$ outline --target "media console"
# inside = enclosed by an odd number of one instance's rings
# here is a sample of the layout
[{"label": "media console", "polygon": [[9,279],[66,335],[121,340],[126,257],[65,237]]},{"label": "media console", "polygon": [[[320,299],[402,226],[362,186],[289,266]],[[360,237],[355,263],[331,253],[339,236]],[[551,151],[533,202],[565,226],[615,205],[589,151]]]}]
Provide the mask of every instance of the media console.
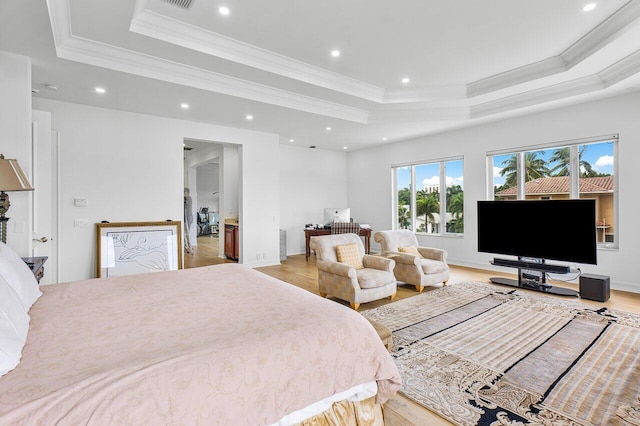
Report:
[{"label": "media console", "polygon": [[579,296],[578,291],[561,287],[555,287],[546,283],[545,276],[547,272],[565,274],[570,272],[569,266],[545,264],[544,259],[525,258],[519,257],[518,260],[514,260],[498,258],[494,258],[491,264],[497,266],[513,267],[518,269],[518,279],[495,277],[489,278],[492,283],[533,290],[561,296]]}]

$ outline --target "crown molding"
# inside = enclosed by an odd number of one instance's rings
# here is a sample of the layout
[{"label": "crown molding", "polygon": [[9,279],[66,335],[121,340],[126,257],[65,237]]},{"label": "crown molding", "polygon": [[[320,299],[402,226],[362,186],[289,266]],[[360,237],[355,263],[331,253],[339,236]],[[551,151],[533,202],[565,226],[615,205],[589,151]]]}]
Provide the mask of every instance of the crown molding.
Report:
[{"label": "crown molding", "polygon": [[615,12],[559,55],[534,63],[500,73],[468,84],[468,97],[473,97],[489,93],[523,83],[567,71],[583,61],[626,32],[634,22],[640,21],[640,0],[631,0]]},{"label": "crown molding", "polygon": [[68,42],[72,36],[70,14],[70,8],[68,0],[61,1],[59,0],[46,0],[47,7],[51,24],[54,42],[55,46],[62,45]]},{"label": "crown molding", "polygon": [[378,103],[382,102],[384,90],[376,86],[287,57],[222,35],[145,9],[134,12],[129,29],[133,32],[196,51],[221,58],[286,77]]},{"label": "crown molding", "polygon": [[462,107],[432,107],[405,109],[393,109],[377,111],[372,111],[369,118],[369,123],[374,123],[395,122],[400,123],[419,122],[438,121],[469,120],[471,116],[469,107],[464,106]]},{"label": "crown molding", "polygon": [[[486,78],[467,85],[425,88],[416,90],[404,89],[381,92],[371,86],[358,86],[354,93],[361,90],[359,97],[367,96],[380,106],[371,111],[307,96],[187,65],[73,35],[70,17],[69,0],[46,0],[58,57],[167,82],[334,118],[364,124],[375,122],[412,122],[466,120],[498,114],[605,89],[640,72],[640,50],[633,53],[595,74],[509,96],[498,97],[497,90],[567,70],[568,62],[589,56],[620,35],[634,23],[640,23],[640,0],[632,0],[561,55]],[[280,64],[270,52],[259,49],[265,57],[249,55],[258,48],[248,45],[250,50],[237,52],[237,57],[247,54],[249,60],[259,61],[263,59],[274,67],[292,65],[288,62]],[[469,98],[490,93],[494,99],[470,106]],[[325,81],[326,85],[350,84],[344,77],[334,73],[335,80]],[[313,77],[313,71],[321,72],[316,77],[319,86],[324,75],[321,69],[310,67],[308,76]],[[190,38],[202,44],[208,39],[196,39],[201,35],[197,30]],[[224,46],[228,49],[236,45],[236,40],[226,39],[232,43]],[[136,3],[136,16],[145,9]],[[166,33],[172,35],[177,27]],[[620,11],[626,11],[628,15],[622,16]],[[136,21],[138,25],[145,21]]]},{"label": "crown molding", "polygon": [[477,118],[506,112],[544,103],[563,99],[599,90],[606,88],[605,82],[597,75],[589,76],[558,84],[518,94],[471,106],[471,118]]},{"label": "crown molding", "polygon": [[604,81],[605,85],[609,87],[634,75],[640,73],[640,49],[632,54],[626,57],[614,64],[599,73],[600,78]]},{"label": "crown molding", "polygon": [[544,77],[556,74],[567,70],[566,64],[560,55],[534,63],[526,65],[522,67],[506,71],[474,82],[467,85],[467,93],[470,98],[493,92]]},{"label": "crown molding", "polygon": [[624,5],[584,36],[568,48],[560,55],[567,65],[569,70],[626,32],[634,22],[640,20],[640,0],[631,0]]},{"label": "crown molding", "polygon": [[451,85],[453,86],[434,87],[418,89],[409,89],[387,90],[382,101],[383,104],[419,103],[424,102],[429,102],[441,100],[449,100],[458,101],[467,99],[467,87],[464,85]]},{"label": "crown molding", "polygon": [[56,47],[58,57],[123,72],[186,86],[284,107],[321,115],[364,124],[368,122],[368,111],[322,100],[282,90],[190,66],[94,41],[72,36],[66,44]]}]

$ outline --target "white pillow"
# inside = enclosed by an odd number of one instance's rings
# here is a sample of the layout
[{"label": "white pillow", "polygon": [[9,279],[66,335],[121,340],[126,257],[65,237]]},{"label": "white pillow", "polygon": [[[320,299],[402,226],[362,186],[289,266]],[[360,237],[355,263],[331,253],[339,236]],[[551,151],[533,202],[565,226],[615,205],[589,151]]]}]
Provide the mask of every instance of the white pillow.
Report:
[{"label": "white pillow", "polygon": [[25,262],[21,259],[19,255],[4,243],[0,242],[0,274],[4,279],[15,291],[22,302],[26,313],[40,296],[42,294],[38,287],[38,283],[30,269]]},{"label": "white pillow", "polygon": [[22,350],[25,344],[28,332],[30,318],[25,311],[21,300],[11,286],[0,276],[0,377],[18,365],[22,355]]}]

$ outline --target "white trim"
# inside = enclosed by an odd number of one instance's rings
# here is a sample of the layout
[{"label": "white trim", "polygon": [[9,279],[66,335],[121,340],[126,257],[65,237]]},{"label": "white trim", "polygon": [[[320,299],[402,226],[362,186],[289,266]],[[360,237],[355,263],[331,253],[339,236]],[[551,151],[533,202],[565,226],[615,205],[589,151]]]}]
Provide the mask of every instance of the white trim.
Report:
[{"label": "white trim", "polygon": [[173,44],[269,72],[287,77],[375,102],[382,102],[384,92],[382,88],[284,56],[225,36],[208,30],[173,19],[149,10],[136,11],[131,21],[130,30],[137,33]]},{"label": "white trim", "polygon": [[473,97],[488,93],[569,70],[596,53],[608,44],[626,32],[632,24],[640,18],[640,0],[631,0],[611,15],[605,20],[559,55],[488,77],[468,84],[468,91],[469,97]]},{"label": "white trim", "polygon": [[364,124],[368,121],[368,111],[282,90],[194,67],[163,59],[149,55],[75,36],[73,36],[63,45],[56,46],[58,57],[97,66],[186,86],[229,95],[331,117]]},{"label": "white trim", "polygon": [[471,106],[471,118],[477,118],[527,107],[580,95],[604,89],[606,85],[596,74],[562,83],[502,98]]}]

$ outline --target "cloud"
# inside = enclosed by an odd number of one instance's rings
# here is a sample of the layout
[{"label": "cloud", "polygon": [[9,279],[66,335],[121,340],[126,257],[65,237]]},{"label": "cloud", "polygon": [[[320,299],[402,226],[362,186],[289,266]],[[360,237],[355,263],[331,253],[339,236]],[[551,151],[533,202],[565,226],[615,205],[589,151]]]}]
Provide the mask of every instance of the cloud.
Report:
[{"label": "cloud", "polygon": [[422,179],[424,180],[422,182],[423,187],[431,186],[435,185],[439,185],[439,176],[432,176],[434,177]]},{"label": "cloud", "polygon": [[458,177],[453,177],[447,176],[446,178],[446,182],[447,186],[459,185],[462,186],[463,184],[463,178],[462,176]]},{"label": "cloud", "polygon": [[599,157],[594,164],[596,168],[602,168],[610,166],[613,166],[614,161],[614,157],[609,155],[606,155]]},{"label": "cloud", "polygon": [[502,170],[502,168],[500,167],[495,167],[494,165],[493,170],[493,177],[501,177],[500,173]]}]

